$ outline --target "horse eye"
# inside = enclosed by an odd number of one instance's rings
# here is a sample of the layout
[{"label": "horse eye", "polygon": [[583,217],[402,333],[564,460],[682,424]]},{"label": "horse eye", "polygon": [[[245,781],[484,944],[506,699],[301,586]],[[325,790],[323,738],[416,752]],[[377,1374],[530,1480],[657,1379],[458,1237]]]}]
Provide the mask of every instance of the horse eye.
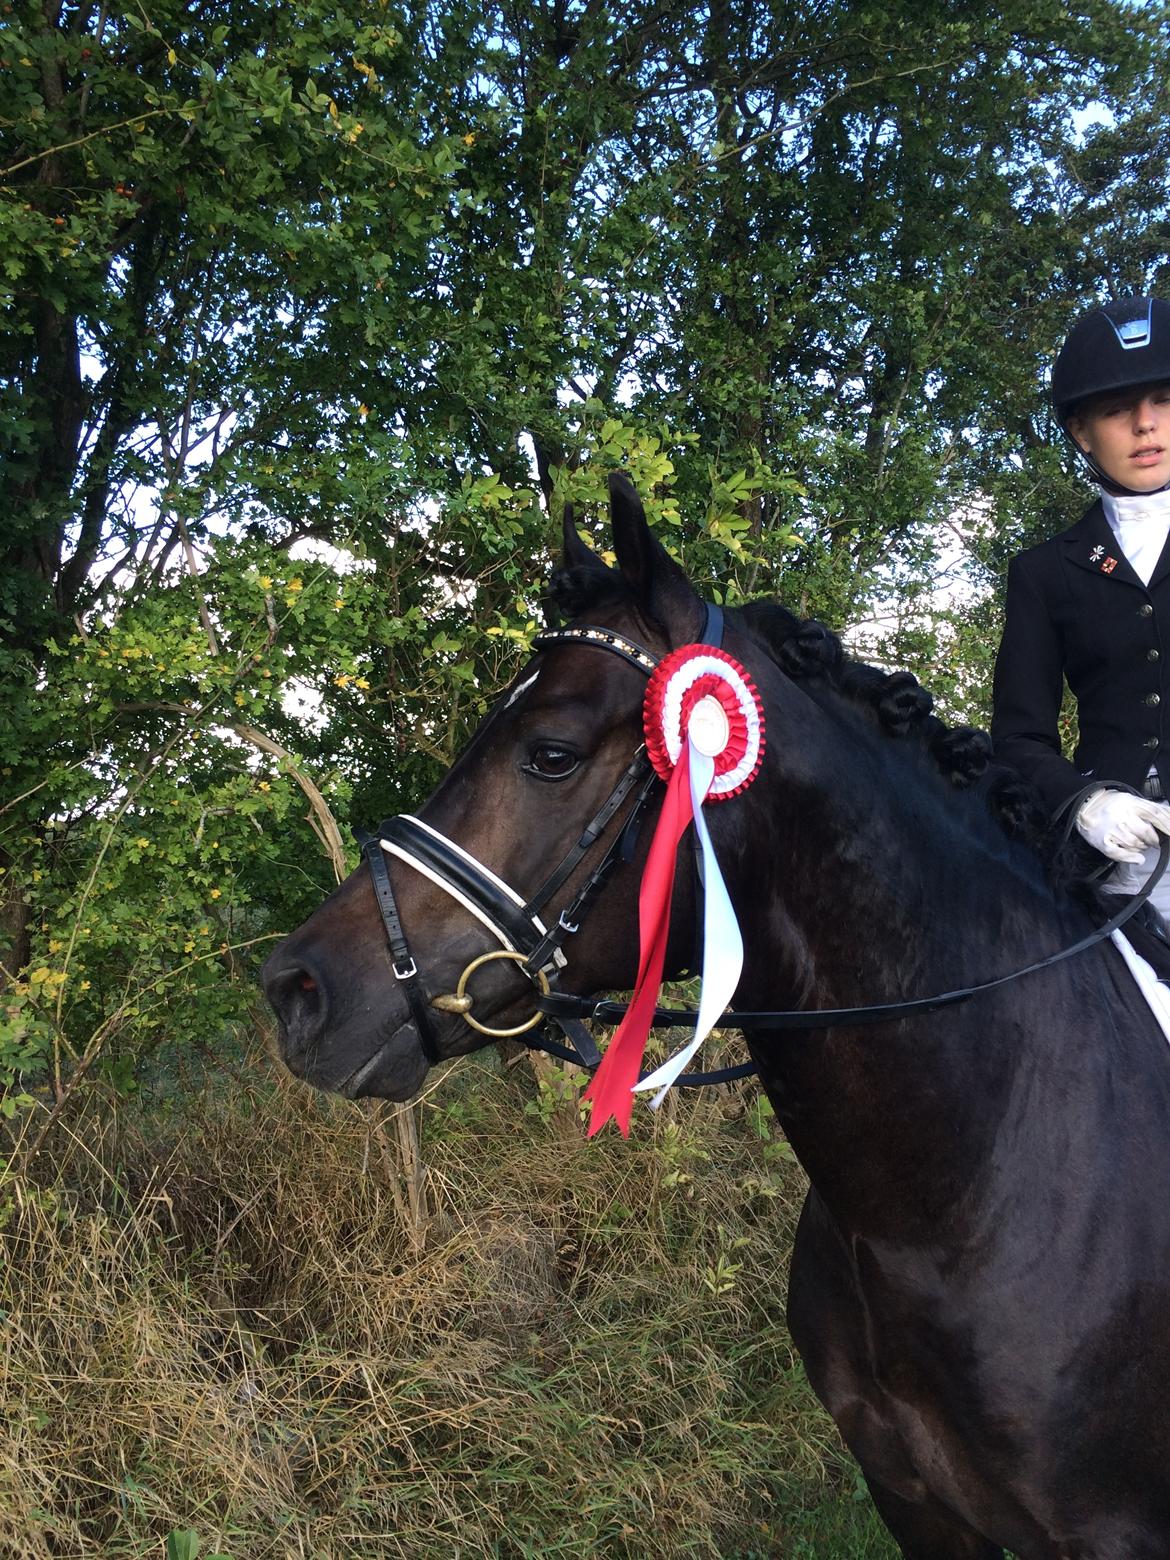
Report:
[{"label": "horse eye", "polygon": [[579,762],[577,754],[566,748],[553,743],[545,742],[536,745],[531,751],[528,762],[522,766],[527,773],[544,780],[558,780],[566,778],[575,771]]}]

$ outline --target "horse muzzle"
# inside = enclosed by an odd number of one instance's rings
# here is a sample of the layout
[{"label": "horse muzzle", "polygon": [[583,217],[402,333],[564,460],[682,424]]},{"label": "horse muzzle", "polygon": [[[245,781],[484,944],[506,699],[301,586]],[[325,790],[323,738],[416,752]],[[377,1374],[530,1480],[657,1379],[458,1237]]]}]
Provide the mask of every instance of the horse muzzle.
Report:
[{"label": "horse muzzle", "polygon": [[387,1011],[381,990],[367,992],[359,979],[339,995],[332,992],[328,979],[300,950],[286,945],[276,950],[260,973],[264,991],[278,1019],[281,1058],[291,1073],[313,1086],[352,1099],[367,1096],[403,1100],[417,1092],[429,1064],[420,1051],[410,1012],[399,1006]]}]

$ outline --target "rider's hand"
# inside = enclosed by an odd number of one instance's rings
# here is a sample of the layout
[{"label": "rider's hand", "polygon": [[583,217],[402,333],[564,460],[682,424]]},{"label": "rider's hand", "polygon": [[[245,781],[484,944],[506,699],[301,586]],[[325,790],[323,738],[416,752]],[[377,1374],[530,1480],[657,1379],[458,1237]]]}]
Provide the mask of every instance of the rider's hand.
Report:
[{"label": "rider's hand", "polygon": [[1117,790],[1101,789],[1089,796],[1076,814],[1076,826],[1088,843],[1114,861],[1138,864],[1142,861],[1145,849],[1156,844],[1159,831],[1170,836],[1170,806]]}]

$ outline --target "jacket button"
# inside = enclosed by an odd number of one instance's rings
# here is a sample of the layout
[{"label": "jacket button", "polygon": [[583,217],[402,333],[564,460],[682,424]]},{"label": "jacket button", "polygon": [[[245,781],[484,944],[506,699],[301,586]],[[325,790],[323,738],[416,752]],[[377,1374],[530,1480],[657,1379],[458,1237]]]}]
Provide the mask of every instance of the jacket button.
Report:
[{"label": "jacket button", "polygon": [[1151,603],[1145,602],[1137,609],[1139,617],[1146,618],[1152,615],[1154,609]]},{"label": "jacket button", "polygon": [[1146,696],[1144,703],[1148,706],[1155,707],[1160,704],[1160,696],[1156,691]]},{"label": "jacket button", "polygon": [[1156,648],[1151,648],[1147,653],[1147,660],[1150,662],[1157,662],[1160,658],[1160,651]]},{"label": "jacket button", "polygon": [[1151,736],[1144,740],[1143,745],[1145,748],[1153,750],[1158,748],[1159,744],[1159,739],[1155,736]]}]

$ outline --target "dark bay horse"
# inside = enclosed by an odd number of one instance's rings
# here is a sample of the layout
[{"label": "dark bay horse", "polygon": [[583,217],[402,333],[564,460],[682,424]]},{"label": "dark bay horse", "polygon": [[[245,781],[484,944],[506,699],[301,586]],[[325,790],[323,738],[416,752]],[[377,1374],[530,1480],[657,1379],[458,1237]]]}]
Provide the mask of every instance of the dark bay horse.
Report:
[{"label": "dark bay horse", "polygon": [[[909,1560],[995,1560],[1008,1548],[1024,1560],[1166,1560],[1170,1555],[1170,1053],[1116,950],[1105,944],[947,1010],[882,1024],[748,1037],[767,1094],[812,1183],[792,1255],[788,1320],[813,1384],[858,1459],[880,1513]],[[925,741],[897,735],[827,669],[793,677],[766,611],[728,612],[723,645],[754,678],[766,709],[767,743],[761,774],[742,795],[705,811],[746,946],[738,1009],[835,1008],[931,995],[1023,967],[1081,938],[1092,924],[1088,909],[1052,885],[1035,849],[1009,837],[980,786],[957,788]],[[450,996],[469,963],[500,944],[481,915],[426,872],[390,855],[394,907],[406,942],[389,947],[372,872],[359,870],[269,958],[264,977],[289,1067],[322,1089],[403,1100],[418,1090],[431,1060],[482,1044]],[[543,644],[421,811],[422,828],[484,864],[522,900],[568,858],[544,916],[551,926],[596,865],[596,854],[571,855],[585,825],[600,814],[640,744],[645,669],[577,637]],[[617,570],[606,569],[566,527],[566,564],[553,586],[564,614],[659,656],[701,635],[705,610],[682,573],[651,536],[633,489],[620,477],[610,483]],[[641,829],[633,862],[608,877],[566,945],[559,989],[589,994],[630,987],[636,973],[638,884],[649,828]],[[523,1023],[533,1010],[533,987],[511,958],[497,958],[474,975],[474,1014],[500,1028]],[[678,871],[666,969],[683,970],[694,953],[695,879],[685,850]],[[631,791],[602,828],[601,851],[636,801]]]}]

